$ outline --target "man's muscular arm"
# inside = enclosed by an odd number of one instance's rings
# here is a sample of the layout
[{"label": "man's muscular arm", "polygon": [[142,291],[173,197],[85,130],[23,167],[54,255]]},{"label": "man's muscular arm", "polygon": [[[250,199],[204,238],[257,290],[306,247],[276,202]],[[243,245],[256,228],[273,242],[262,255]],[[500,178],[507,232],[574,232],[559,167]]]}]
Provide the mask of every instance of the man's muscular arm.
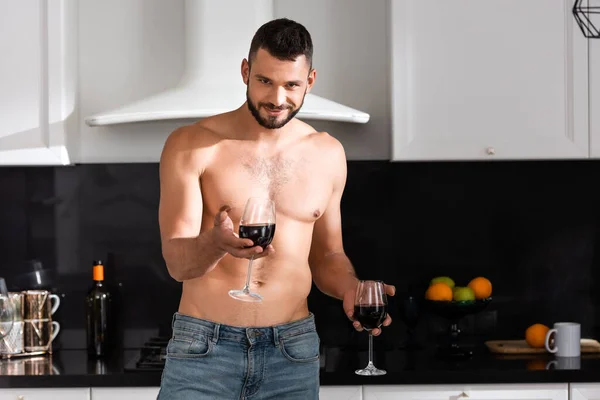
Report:
[{"label": "man's muscular arm", "polygon": [[172,133],[168,138],[162,151],[160,163],[160,189],[159,220],[161,235],[163,256],[170,274],[175,280],[180,281],[200,277],[215,266],[226,253],[214,244],[212,230],[208,230],[200,234],[203,206],[200,185],[200,176],[210,153],[205,149],[195,151],[191,145],[190,135],[183,128]]},{"label": "man's muscular arm", "polygon": [[[331,163],[329,170],[334,171],[334,182],[331,199],[323,215],[315,223],[309,261],[310,266],[314,281],[318,288],[324,293],[343,301],[343,308],[349,319],[353,321],[353,325],[359,332],[363,329],[359,322],[354,320],[353,310],[356,290],[358,282],[353,266],[344,252],[342,238],[340,202],[346,181],[347,171],[345,154],[340,143],[334,139],[336,145],[331,153],[326,158]],[[388,295],[395,295],[395,287],[383,284]],[[387,326],[391,324],[391,318],[388,314],[382,325]],[[381,333],[381,328],[372,329],[372,334],[376,336]]]},{"label": "man's muscular arm", "polygon": [[344,294],[350,290],[355,290],[358,282],[353,266],[344,251],[342,237],[340,203],[346,180],[347,171],[344,151],[342,146],[337,140],[328,137],[332,151],[326,158],[331,162],[330,169],[334,175],[334,184],[330,200],[322,216],[315,222],[309,260],[314,282],[323,293],[341,300],[344,298]]},{"label": "man's muscular arm", "polygon": [[172,133],[167,140],[161,155],[160,168],[160,194],[159,217],[163,256],[170,274],[175,280],[180,281],[197,278],[211,271],[228,252],[236,257],[248,258],[253,254],[258,258],[268,253],[257,255],[263,249],[259,246],[244,248],[253,245],[251,240],[237,238],[233,233],[233,224],[227,213],[229,208],[224,205],[215,217],[214,226],[201,232],[201,225],[203,210],[203,202],[201,193],[200,178],[210,160],[212,149],[211,143],[199,143],[198,138],[204,132],[185,130],[191,128],[182,128]]}]

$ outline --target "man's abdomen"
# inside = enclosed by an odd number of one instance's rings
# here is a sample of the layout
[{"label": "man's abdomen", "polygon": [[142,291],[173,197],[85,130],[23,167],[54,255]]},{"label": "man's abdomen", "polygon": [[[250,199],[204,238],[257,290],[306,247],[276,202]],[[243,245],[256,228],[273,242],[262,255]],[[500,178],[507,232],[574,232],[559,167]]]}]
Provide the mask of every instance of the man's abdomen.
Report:
[{"label": "man's abdomen", "polygon": [[263,301],[258,303],[243,302],[230,297],[227,292],[232,289],[242,289],[245,283],[248,261],[234,258],[228,255],[208,274],[201,278],[185,281],[179,309],[180,313],[220,323],[236,326],[270,326],[289,322],[306,317],[308,313],[306,300],[311,288],[312,276],[307,262],[294,261],[292,255],[277,253],[272,256],[254,261],[251,277],[250,290],[263,296]]}]

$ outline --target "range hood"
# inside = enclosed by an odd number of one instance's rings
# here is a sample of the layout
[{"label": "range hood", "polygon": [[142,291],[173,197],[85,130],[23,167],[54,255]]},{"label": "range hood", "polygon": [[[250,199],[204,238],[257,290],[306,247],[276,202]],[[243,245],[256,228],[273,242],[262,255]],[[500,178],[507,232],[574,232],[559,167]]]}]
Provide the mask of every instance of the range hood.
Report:
[{"label": "range hood", "polygon": [[[199,119],[239,108],[246,100],[246,87],[242,81],[240,70],[242,58],[247,57],[251,39],[258,28],[264,23],[273,19],[273,0],[185,0],[185,64],[183,76],[176,87],[115,109],[87,117],[85,121],[88,126],[97,126],[150,121],[189,119]],[[325,120],[358,123],[367,123],[370,117],[368,114],[324,98],[308,93],[297,117],[301,119]]]}]

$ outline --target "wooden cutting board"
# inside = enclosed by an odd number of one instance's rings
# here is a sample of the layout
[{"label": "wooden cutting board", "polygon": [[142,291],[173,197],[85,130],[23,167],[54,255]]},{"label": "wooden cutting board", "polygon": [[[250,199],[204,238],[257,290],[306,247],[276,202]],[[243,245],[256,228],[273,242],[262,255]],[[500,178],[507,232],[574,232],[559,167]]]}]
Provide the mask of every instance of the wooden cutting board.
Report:
[{"label": "wooden cutting board", "polygon": [[[533,348],[528,345],[525,340],[491,340],[484,343],[492,353],[505,354],[541,354],[548,353],[545,348]],[[600,353],[600,342],[593,339],[581,339],[581,353]]]}]

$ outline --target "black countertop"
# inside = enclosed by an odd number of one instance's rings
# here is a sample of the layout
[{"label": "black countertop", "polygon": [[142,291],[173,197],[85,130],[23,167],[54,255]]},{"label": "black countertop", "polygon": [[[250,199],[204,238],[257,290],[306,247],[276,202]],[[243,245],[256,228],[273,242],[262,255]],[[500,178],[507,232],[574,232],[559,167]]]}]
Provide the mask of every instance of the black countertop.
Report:
[{"label": "black countertop", "polygon": [[[375,365],[388,371],[387,375],[377,377],[362,377],[354,374],[354,370],[365,366],[367,362],[367,351],[324,346],[321,359],[321,385],[413,384],[474,384],[531,383],[600,382],[600,355],[582,355],[578,369],[556,369],[548,364],[555,358],[551,355],[503,356],[490,354],[485,348],[477,348],[473,357],[464,361],[449,361],[436,358],[434,349],[412,352],[396,349],[375,351]],[[0,361],[0,388],[41,387],[139,387],[160,385],[161,371],[128,371],[126,367],[134,365],[140,350],[127,350],[115,357],[104,361],[89,360],[84,350],[57,350],[50,356]]]}]

